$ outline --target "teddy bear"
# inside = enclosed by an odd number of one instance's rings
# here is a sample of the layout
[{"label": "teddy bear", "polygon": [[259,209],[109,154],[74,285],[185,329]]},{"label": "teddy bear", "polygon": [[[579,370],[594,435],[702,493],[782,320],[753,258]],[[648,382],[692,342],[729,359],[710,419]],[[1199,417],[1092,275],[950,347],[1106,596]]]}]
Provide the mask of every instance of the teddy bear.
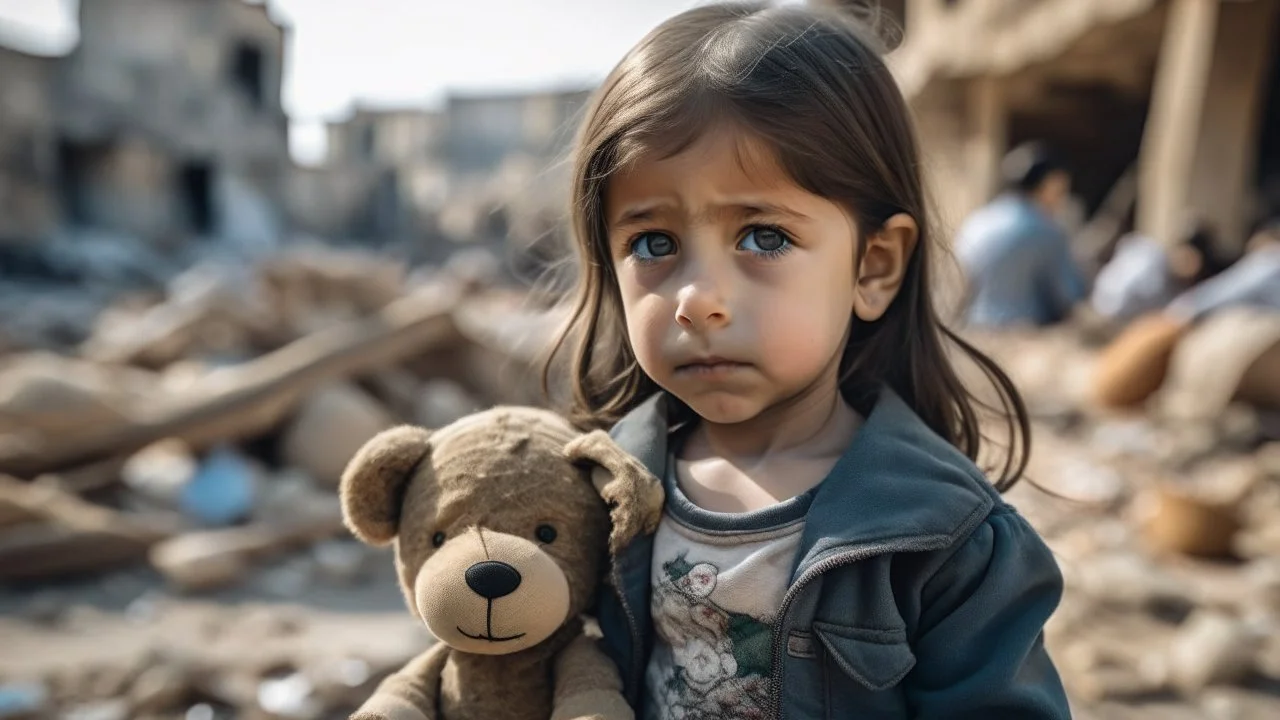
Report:
[{"label": "teddy bear", "polygon": [[409,610],[426,625],[438,642],[381,682],[351,718],[355,720],[569,720],[631,720],[634,714],[622,696],[618,669],[585,630],[584,618],[610,557],[637,535],[655,531],[663,503],[662,484],[600,429],[582,433],[554,411],[524,406],[497,406],[464,417],[436,430],[406,424],[382,431],[364,444],[348,462],[339,486],[344,521],[355,537],[372,546],[392,545],[398,578]]}]

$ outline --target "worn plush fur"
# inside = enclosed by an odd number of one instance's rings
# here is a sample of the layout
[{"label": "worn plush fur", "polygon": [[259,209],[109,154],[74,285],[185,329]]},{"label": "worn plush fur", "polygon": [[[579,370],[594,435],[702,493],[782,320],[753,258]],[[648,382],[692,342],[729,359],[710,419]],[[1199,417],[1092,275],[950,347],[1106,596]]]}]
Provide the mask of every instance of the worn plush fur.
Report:
[{"label": "worn plush fur", "polygon": [[628,720],[634,715],[623,698],[617,668],[584,632],[581,615],[589,605],[610,553],[639,533],[654,531],[663,501],[661,483],[599,431],[581,434],[558,414],[535,408],[504,406],[477,413],[434,431],[407,425],[390,429],[370,440],[350,461],[339,488],[347,525],[356,536],[373,546],[394,543],[397,572],[410,610],[425,623],[439,642],[384,681],[353,716],[354,720],[534,720],[582,718]]}]

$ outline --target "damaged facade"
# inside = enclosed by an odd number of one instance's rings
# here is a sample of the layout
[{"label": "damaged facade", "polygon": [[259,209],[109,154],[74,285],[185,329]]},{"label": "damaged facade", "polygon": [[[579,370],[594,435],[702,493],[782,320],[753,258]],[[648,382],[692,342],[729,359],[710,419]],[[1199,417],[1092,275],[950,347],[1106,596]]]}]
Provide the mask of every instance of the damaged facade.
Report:
[{"label": "damaged facade", "polygon": [[1280,210],[1280,0],[908,0],[883,4],[906,31],[901,43],[888,59],[916,115],[944,226],[952,228],[998,190],[998,161],[1009,148],[1028,139],[1044,139],[1064,153],[1074,171],[1075,187],[1089,216],[1101,209],[1121,217],[1119,231],[1132,228],[1170,242],[1186,221],[1208,222],[1226,253],[1238,253],[1254,224]]},{"label": "damaged facade", "polygon": [[581,112],[590,96],[590,90],[449,96],[440,110],[358,108],[350,117],[327,126],[328,155],[321,167],[299,170],[290,190],[294,218],[311,233],[332,237],[375,238],[409,243],[413,253],[426,262],[440,262],[463,244],[495,248],[512,242],[518,250],[528,248],[555,231],[561,210],[565,160]]},{"label": "damaged facade", "polygon": [[52,192],[51,151],[54,135],[54,114],[47,89],[55,66],[52,58],[38,57],[0,47],[0,244],[23,243],[34,239],[55,221],[57,210]]},{"label": "damaged facade", "polygon": [[6,212],[0,235],[6,241],[46,238],[63,227],[83,226],[140,238],[158,249],[176,246],[192,238],[217,237],[252,246],[273,243],[280,233],[282,189],[289,168],[287,119],[280,102],[285,30],[269,17],[266,7],[232,0],[177,4],[160,0],[96,0],[79,4],[80,43],[65,57],[38,58],[8,49],[0,57],[0,88],[7,121],[0,146],[24,149],[21,163],[6,155],[0,203],[21,205],[21,213]]}]

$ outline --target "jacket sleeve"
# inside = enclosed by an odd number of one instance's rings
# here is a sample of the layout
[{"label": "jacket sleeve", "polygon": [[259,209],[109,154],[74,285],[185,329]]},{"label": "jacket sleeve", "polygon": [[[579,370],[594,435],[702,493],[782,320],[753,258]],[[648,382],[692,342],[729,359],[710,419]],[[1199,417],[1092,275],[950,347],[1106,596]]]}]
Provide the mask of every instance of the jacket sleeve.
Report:
[{"label": "jacket sleeve", "polygon": [[1046,719],[1071,718],[1068,702],[1057,672],[1043,644],[1043,625],[1058,606],[1062,591],[1062,575],[1048,547],[1025,520],[1011,509],[1000,509],[990,516],[923,586],[920,622],[913,647],[918,661],[903,683],[914,717],[958,720],[971,718]]}]

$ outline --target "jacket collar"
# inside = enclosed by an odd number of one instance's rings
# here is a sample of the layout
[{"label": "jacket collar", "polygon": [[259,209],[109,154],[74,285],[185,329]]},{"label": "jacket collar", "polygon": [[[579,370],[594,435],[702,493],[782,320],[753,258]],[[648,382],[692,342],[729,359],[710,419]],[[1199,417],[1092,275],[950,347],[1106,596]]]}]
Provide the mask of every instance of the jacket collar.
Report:
[{"label": "jacket collar", "polygon": [[[883,387],[872,410],[848,447],[816,492],[807,516],[799,570],[833,550],[846,547],[913,541],[919,548],[949,545],[985,518],[1000,497],[974,464],[956,448],[932,431],[894,391]],[[665,474],[671,400],[665,392],[658,392],[645,400],[615,424],[610,434],[617,443],[659,477]]]}]

